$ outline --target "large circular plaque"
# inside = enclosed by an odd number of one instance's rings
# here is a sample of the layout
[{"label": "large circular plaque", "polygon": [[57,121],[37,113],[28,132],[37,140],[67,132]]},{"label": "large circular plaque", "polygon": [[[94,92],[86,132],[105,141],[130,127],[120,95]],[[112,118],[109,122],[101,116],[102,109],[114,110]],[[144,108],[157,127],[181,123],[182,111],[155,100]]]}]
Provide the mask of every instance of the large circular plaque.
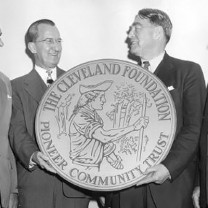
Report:
[{"label": "large circular plaque", "polygon": [[42,152],[50,158],[50,163],[61,177],[70,182],[80,187],[96,191],[107,191],[120,190],[134,185],[144,177],[143,173],[146,169],[159,163],[165,158],[171,147],[174,138],[176,126],[176,116],[174,104],[168,90],[160,80],[150,72],[134,64],[125,61],[110,59],[102,59],[85,63],[72,68],[55,81],[42,98],[36,117],[36,133],[39,146]]}]

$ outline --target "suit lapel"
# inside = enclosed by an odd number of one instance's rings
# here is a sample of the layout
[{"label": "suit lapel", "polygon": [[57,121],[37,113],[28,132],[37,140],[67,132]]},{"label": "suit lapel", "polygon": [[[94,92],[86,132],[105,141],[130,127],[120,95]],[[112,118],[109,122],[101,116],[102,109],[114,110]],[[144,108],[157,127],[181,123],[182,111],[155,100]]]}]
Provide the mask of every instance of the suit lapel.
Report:
[{"label": "suit lapel", "polygon": [[157,68],[154,73],[167,87],[171,86],[175,86],[175,71],[173,63],[172,65],[171,57],[168,56],[166,52],[163,59]]},{"label": "suit lapel", "polygon": [[57,78],[58,78],[63,74],[66,72],[58,67],[57,68]]},{"label": "suit lapel", "polygon": [[43,95],[47,89],[47,87],[46,85],[40,76],[34,68],[25,78],[24,83],[25,88],[28,93],[39,103]]},{"label": "suit lapel", "polygon": [[[34,68],[25,78],[24,83],[26,91],[39,103],[47,89],[47,87],[46,85],[40,76]],[[61,76],[65,71],[57,67],[57,78]]]}]

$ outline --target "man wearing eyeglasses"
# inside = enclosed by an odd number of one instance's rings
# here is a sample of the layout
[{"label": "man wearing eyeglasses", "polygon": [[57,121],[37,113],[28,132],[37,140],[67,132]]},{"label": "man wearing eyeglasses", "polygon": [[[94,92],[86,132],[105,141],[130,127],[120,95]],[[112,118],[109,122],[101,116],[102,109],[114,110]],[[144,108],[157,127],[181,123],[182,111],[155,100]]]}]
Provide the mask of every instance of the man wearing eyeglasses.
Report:
[{"label": "man wearing eyeglasses", "polygon": [[189,61],[179,60],[168,55],[165,49],[170,39],[172,30],[172,24],[170,19],[167,14],[160,10],[154,9],[141,9],[135,18],[128,35],[128,40],[130,44],[130,53],[134,55],[144,68],[145,67],[157,76],[169,90],[175,105],[177,120],[176,132],[172,147],[164,160],[159,164],[145,170],[145,177],[135,186],[122,191],[113,198],[113,208],[117,207],[122,208],[189,208],[193,207],[192,198],[192,193],[194,186],[194,180],[196,172],[197,160],[196,155],[199,138],[201,121],[205,96],[205,84],[203,74],[201,68],[198,64]]},{"label": "man wearing eyeglasses", "polygon": [[[9,142],[8,136],[9,126],[11,115],[12,104],[12,100],[11,85],[9,80],[4,74],[0,72],[0,208],[16,208],[17,206],[17,179],[16,164],[15,159],[10,147]],[[4,44],[1,38],[2,34],[1,29],[0,30],[0,47],[3,47]]]},{"label": "man wearing eyeglasses", "polygon": [[88,208],[89,198],[77,187],[75,187],[59,178],[56,174],[54,169],[49,165],[47,156],[40,152],[36,142],[35,129],[35,116],[40,101],[48,86],[59,76],[65,72],[57,66],[61,57],[62,47],[60,33],[53,21],[45,19],[37,21],[30,25],[25,37],[27,50],[34,63],[33,69],[27,74],[21,77],[12,80],[13,98],[13,108],[10,131],[10,138],[12,147],[18,159],[17,163],[18,169],[19,201],[19,205],[23,208],[71,208],[75,207],[84,208]]}]

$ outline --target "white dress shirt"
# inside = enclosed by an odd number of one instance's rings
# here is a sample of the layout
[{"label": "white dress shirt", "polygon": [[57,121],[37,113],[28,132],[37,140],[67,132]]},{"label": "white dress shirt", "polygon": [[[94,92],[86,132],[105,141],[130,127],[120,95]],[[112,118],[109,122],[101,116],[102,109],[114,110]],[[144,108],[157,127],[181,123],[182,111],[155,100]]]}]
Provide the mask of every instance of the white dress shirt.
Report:
[{"label": "white dress shirt", "polygon": [[165,51],[163,52],[159,55],[151,60],[147,60],[141,59],[142,64],[144,61],[149,61],[150,65],[148,69],[150,71],[151,71],[153,74],[160,63],[162,61],[165,54]]},{"label": "white dress shirt", "polygon": [[[45,83],[47,85],[48,85],[47,80],[48,75],[47,70],[40,67],[36,65],[35,64],[35,69],[41,77]],[[51,76],[54,81],[56,80],[57,76],[57,72],[56,68],[52,68],[49,70],[53,72],[52,73]]]}]

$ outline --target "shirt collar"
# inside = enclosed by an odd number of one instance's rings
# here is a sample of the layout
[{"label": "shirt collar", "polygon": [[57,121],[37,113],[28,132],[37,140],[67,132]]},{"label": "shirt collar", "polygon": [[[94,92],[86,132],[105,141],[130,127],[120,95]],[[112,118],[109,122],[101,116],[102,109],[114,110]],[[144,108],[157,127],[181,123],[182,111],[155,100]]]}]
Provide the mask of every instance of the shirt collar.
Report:
[{"label": "shirt collar", "polygon": [[149,61],[150,65],[149,72],[150,70],[153,74],[160,63],[162,61],[165,54],[165,51],[164,51],[156,57],[152,58],[154,59],[148,60],[141,59],[142,63],[145,61]]},{"label": "shirt collar", "polygon": [[[48,75],[46,71],[47,71],[47,70],[36,65],[35,64],[35,69],[46,84],[47,84],[47,79]],[[51,76],[53,80],[56,80],[57,76],[57,72],[56,68],[52,68],[49,70],[53,72],[52,73]]]}]

